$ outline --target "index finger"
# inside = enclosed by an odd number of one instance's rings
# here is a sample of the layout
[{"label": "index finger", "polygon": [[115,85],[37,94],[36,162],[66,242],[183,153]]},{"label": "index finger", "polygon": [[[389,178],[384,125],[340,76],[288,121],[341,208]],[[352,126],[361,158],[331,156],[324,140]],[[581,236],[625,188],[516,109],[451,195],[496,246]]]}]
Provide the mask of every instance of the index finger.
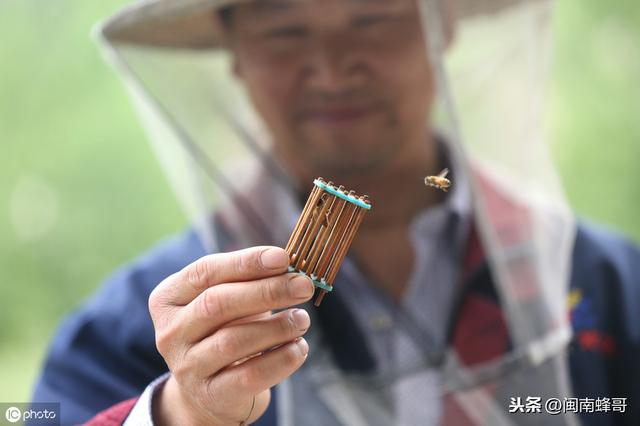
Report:
[{"label": "index finger", "polygon": [[278,275],[286,272],[289,262],[288,256],[282,248],[269,246],[250,248],[232,252],[211,254],[197,260],[162,282],[158,291],[166,293],[165,303],[180,306],[184,306],[190,302],[206,289],[219,284],[253,280]]}]

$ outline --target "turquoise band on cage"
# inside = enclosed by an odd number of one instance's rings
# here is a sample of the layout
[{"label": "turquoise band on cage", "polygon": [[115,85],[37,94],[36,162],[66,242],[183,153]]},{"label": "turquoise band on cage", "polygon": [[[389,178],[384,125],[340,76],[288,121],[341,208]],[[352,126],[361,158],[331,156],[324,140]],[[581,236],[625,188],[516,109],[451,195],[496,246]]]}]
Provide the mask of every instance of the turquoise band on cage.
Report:
[{"label": "turquoise band on cage", "polygon": [[329,193],[347,201],[354,204],[367,210],[371,210],[371,205],[366,203],[361,200],[343,193],[331,187],[317,179],[314,180],[314,184],[323,190]]},{"label": "turquoise band on cage", "polygon": [[319,280],[314,276],[312,277],[301,271],[296,271],[293,267],[289,266],[288,268],[288,272],[295,272],[302,275],[306,276],[308,278],[313,282],[314,286],[319,288],[328,292],[330,292],[333,290],[333,286],[330,285],[324,281],[324,279]]}]

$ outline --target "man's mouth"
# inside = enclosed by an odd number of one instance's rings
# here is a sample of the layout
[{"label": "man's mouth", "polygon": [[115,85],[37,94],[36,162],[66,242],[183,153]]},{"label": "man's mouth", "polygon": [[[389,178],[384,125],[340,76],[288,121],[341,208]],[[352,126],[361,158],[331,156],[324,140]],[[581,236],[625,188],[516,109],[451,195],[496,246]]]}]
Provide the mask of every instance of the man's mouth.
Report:
[{"label": "man's mouth", "polygon": [[312,123],[329,126],[336,126],[352,124],[369,117],[381,111],[380,106],[372,104],[366,105],[348,105],[336,105],[310,108],[303,111],[299,116],[303,122]]}]

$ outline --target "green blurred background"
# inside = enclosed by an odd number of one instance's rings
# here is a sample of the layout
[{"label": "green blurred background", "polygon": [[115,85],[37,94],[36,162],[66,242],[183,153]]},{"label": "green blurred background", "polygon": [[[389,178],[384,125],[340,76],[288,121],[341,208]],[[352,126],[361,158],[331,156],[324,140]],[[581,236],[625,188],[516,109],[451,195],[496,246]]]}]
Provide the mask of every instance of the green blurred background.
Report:
[{"label": "green blurred background", "polygon": [[[117,265],[129,260],[167,234],[182,230],[186,222],[149,148],[120,82],[104,63],[88,34],[92,24],[127,2],[123,0],[0,0],[0,210],[0,401],[27,401],[49,338],[61,317],[93,292],[100,283]],[[640,159],[640,2],[636,0],[557,0],[555,60],[551,100],[553,148],[572,205],[580,215],[603,223],[640,242],[640,169],[637,164]]]}]

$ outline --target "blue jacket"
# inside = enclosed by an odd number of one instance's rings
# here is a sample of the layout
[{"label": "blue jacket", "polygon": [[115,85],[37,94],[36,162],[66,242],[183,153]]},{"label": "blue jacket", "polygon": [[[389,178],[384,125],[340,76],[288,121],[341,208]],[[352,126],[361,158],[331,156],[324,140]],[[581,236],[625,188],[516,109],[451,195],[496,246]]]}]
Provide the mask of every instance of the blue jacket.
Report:
[{"label": "blue jacket", "polygon": [[[148,297],[153,288],[166,277],[200,257],[206,253],[194,233],[186,233],[167,241],[114,274],[91,300],[65,319],[54,337],[33,397],[34,402],[61,402],[62,425],[85,422],[100,411],[126,399],[139,395],[150,382],[167,371],[167,366],[155,348],[154,332],[147,306]],[[626,413],[583,416],[584,423],[598,425],[640,425],[640,249],[616,236],[595,228],[579,225],[574,248],[571,281],[571,316],[574,333],[569,352],[570,370],[575,397],[627,397]],[[343,370],[367,368],[370,357],[360,333],[349,319],[350,313],[342,306],[338,292],[323,303],[319,327],[331,328],[334,321],[342,325],[327,333],[336,364]],[[483,263],[471,275],[465,288],[470,292],[499,304],[488,267]],[[272,403],[258,425],[276,425],[276,404]],[[279,397],[275,387],[274,398]]]}]

